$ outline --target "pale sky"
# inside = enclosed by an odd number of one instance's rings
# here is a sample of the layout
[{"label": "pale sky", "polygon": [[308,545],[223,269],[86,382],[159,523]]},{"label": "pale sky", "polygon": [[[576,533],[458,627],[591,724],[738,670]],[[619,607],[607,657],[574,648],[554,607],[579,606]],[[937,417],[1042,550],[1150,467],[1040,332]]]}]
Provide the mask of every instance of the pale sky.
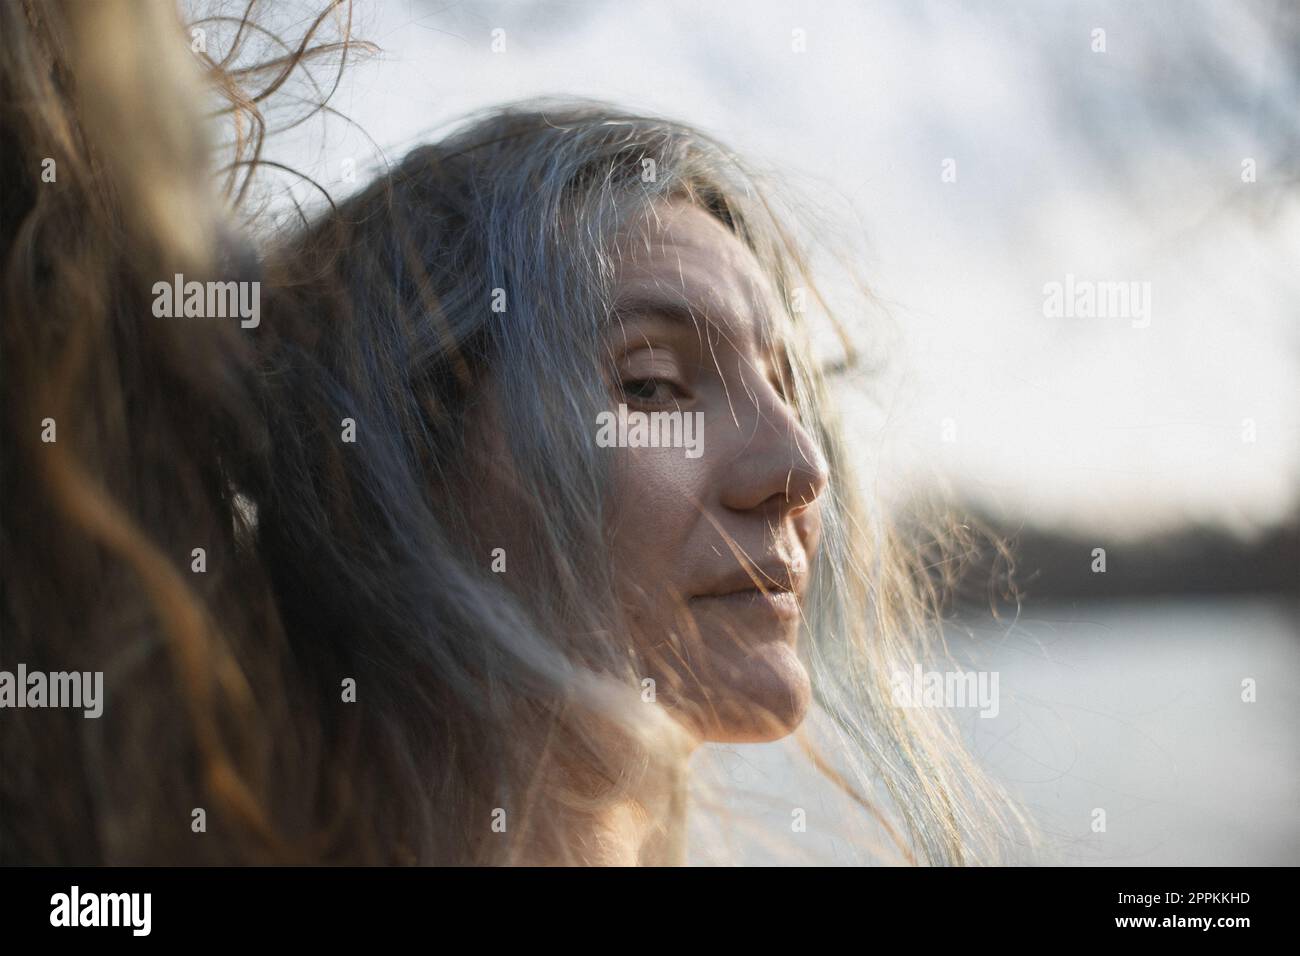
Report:
[{"label": "pale sky", "polygon": [[[1246,529],[1273,521],[1295,505],[1300,474],[1300,15],[1293,3],[979,4],[965,3],[625,2],[471,3],[359,0],[357,33],[384,53],[351,69],[332,103],[380,147],[338,121],[311,124],[272,143],[271,157],[312,173],[342,196],[349,162],[357,182],[467,111],[513,99],[564,93],[605,99],[700,125],[813,199],[881,300],[855,317],[864,337],[889,360],[866,396],[849,397],[863,462],[882,487],[899,494],[940,477],[974,500],[1005,509],[1014,518],[1136,533],[1198,520]],[[1047,317],[1044,286],[1075,281],[1145,283],[1150,292],[1149,325],[1127,317]],[[1242,182],[1244,160],[1253,160],[1255,182]],[[491,50],[497,29],[504,30],[504,51]]]}]

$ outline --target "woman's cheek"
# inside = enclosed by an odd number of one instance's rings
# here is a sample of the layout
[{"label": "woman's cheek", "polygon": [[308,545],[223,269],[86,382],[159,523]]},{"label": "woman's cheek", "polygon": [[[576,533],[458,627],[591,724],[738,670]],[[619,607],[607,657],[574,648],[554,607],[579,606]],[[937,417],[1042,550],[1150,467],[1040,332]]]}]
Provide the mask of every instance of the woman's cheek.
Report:
[{"label": "woman's cheek", "polygon": [[688,459],[680,448],[625,448],[618,450],[621,460],[616,471],[615,495],[616,531],[614,539],[615,560],[621,574],[627,574],[635,586],[658,601],[670,603],[671,595],[690,583],[684,579],[693,539],[701,522],[707,523],[700,513],[700,507],[707,507],[708,487],[705,458]]}]

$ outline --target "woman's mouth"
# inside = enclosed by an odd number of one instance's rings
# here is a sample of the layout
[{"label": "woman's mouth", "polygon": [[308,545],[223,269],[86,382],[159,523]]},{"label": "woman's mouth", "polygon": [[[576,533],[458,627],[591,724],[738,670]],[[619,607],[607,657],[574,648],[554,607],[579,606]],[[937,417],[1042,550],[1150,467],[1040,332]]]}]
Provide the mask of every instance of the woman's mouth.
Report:
[{"label": "woman's mouth", "polygon": [[765,593],[754,587],[721,594],[701,595],[692,598],[690,603],[705,608],[713,608],[731,613],[750,613],[775,617],[782,620],[796,620],[800,614],[800,604],[798,596],[793,591],[776,588],[767,588]]}]

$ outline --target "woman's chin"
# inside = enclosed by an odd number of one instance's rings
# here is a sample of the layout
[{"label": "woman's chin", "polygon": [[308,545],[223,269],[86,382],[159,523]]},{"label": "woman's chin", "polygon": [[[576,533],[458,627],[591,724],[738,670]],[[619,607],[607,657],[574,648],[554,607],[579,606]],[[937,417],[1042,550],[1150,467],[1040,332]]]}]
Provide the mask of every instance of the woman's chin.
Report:
[{"label": "woman's chin", "polygon": [[758,743],[778,740],[792,733],[803,721],[811,703],[811,685],[809,676],[793,647],[783,643],[767,643],[752,648],[741,661],[721,663],[717,666],[718,677],[705,692],[690,694],[692,700],[683,703],[684,716],[704,741],[719,743]]}]

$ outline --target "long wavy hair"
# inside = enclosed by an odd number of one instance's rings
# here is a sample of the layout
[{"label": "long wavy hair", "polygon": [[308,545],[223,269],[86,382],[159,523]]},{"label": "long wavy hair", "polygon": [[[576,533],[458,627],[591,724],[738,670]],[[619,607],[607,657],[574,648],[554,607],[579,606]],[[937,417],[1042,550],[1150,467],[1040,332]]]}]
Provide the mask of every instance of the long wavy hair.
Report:
[{"label": "long wavy hair", "polygon": [[[262,107],[304,57],[348,54],[347,4],[331,3],[301,36],[258,65],[239,64],[240,43],[269,34],[245,15],[225,56],[191,55],[170,3],[0,4],[0,252],[3,256],[0,665],[104,672],[108,700],[98,721],[56,708],[9,710],[0,725],[0,861],[27,863],[428,863],[599,862],[603,851],[584,824],[631,800],[657,827],[646,862],[682,859],[681,805],[647,797],[652,782],[681,772],[682,734],[674,721],[643,702],[608,559],[609,459],[596,451],[590,424],[607,403],[605,351],[618,227],[662,198],[683,198],[709,211],[755,253],[784,297],[815,288],[780,210],[728,150],[691,128],[594,104],[535,105],[492,112],[408,159],[274,248],[262,272],[226,223],[266,159]],[[894,847],[882,858],[927,863],[991,862],[1015,810],[972,764],[943,712],[894,707],[889,674],[929,655],[937,624],[933,556],[861,501],[801,312],[790,309],[794,400],[824,448],[833,471],[803,648],[832,741],[808,760],[854,798]],[[220,319],[157,319],[149,306],[152,284],[174,276],[263,281],[265,310],[257,331]],[[508,516],[531,546],[494,574],[485,468],[513,480],[528,507]],[[213,176],[204,110],[214,89],[234,132],[230,162]],[[341,41],[320,37],[341,23]]]},{"label": "long wavy hair", "polygon": [[[340,58],[348,41],[324,38],[339,20],[327,10],[281,53],[253,63],[240,52],[255,31],[251,17],[239,23],[224,57],[203,54],[168,0],[106,0],[94,3],[22,1],[0,4],[0,390],[0,567],[0,664],[45,671],[103,671],[106,701],[98,720],[64,709],[11,709],[0,720],[0,860],[7,863],[94,864],[257,862],[316,859],[323,773],[314,719],[306,715],[274,601],[235,490],[263,461],[268,436],[259,402],[256,354],[246,332],[225,319],[154,317],[152,285],[180,273],[191,279],[256,280],[255,258],[229,225],[231,210],[261,152],[264,130],[258,104],[307,58]],[[213,120],[230,132],[225,169],[213,171]],[[332,3],[346,25],[348,6]]]}]

